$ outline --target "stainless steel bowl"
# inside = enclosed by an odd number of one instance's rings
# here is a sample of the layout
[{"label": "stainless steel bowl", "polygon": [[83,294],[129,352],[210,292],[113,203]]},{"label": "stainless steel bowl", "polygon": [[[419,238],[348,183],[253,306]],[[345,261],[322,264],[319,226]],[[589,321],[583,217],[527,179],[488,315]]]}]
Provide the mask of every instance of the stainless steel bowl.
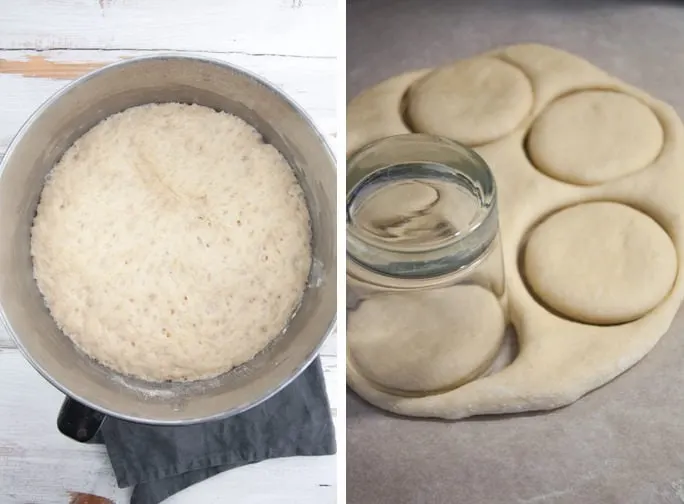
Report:
[{"label": "stainless steel bowl", "polygon": [[[261,78],[225,63],[201,58],[162,55],[124,61],[91,73],[69,85],[47,101],[25,124],[9,147],[0,168],[0,320],[30,363],[51,383],[73,399],[106,414],[143,423],[166,424],[188,424],[237,414],[263,401],[294,379],[313,359],[335,322],[336,302],[336,273],[335,164],[329,148],[307,115],[290,99]],[[150,383],[124,376],[100,365],[80,352],[58,328],[46,309],[33,277],[30,253],[30,229],[46,174],[75,140],[104,118],[130,107],[153,102],[175,102],[194,103],[235,114],[250,123],[288,159],[304,189],[312,220],[314,261],[301,307],[282,336],[250,362],[214,379],[187,383]]]}]

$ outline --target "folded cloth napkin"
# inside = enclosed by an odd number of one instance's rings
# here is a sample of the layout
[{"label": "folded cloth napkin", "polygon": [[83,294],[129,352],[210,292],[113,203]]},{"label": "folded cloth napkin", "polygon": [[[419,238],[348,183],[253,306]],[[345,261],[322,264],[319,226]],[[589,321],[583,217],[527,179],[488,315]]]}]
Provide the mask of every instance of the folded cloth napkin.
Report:
[{"label": "folded cloth napkin", "polygon": [[222,420],[187,426],[150,426],[107,417],[96,440],[105,444],[120,488],[134,486],[130,504],[157,504],[169,496],[191,485],[223,471],[267,459],[279,457],[334,454],[336,450],[334,428],[320,360],[316,359],[298,378],[270,399],[244,413]]}]

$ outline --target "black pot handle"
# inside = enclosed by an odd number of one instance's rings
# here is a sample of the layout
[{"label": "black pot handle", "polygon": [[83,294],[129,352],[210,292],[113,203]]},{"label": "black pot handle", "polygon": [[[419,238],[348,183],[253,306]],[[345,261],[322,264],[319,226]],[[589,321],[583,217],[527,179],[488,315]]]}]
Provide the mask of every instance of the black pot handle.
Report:
[{"label": "black pot handle", "polygon": [[79,442],[86,443],[92,440],[99,430],[106,417],[104,414],[80,403],[67,396],[63,403],[58,416],[57,423],[58,428],[61,433]]}]

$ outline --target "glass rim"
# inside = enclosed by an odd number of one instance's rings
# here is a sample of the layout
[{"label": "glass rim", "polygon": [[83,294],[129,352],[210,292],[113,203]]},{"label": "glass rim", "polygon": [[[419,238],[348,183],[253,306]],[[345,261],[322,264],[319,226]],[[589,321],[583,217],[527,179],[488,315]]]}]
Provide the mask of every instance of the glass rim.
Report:
[{"label": "glass rim", "polygon": [[[345,210],[346,216],[346,245],[347,259],[382,274],[393,274],[373,266],[373,257],[380,257],[390,263],[418,263],[435,267],[438,272],[449,273],[449,268],[434,264],[454,256],[464,244],[477,245],[472,256],[462,255],[461,262],[474,261],[481,255],[498,233],[497,191],[493,173],[483,158],[472,149],[453,140],[438,136],[423,134],[402,134],[383,138],[369,143],[351,155],[347,161]],[[392,166],[428,164],[438,165],[477,184],[481,188],[483,201],[474,219],[468,225],[436,244],[412,250],[399,250],[380,239],[374,239],[361,232],[352,222],[350,208],[359,189],[377,173]],[[379,158],[365,167],[362,162],[374,153]],[[408,150],[397,155],[397,149],[401,147]]]}]

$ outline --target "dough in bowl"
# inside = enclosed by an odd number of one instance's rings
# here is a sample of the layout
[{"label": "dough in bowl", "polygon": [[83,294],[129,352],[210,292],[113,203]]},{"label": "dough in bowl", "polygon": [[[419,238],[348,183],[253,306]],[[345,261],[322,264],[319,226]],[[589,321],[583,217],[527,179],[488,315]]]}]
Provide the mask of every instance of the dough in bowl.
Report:
[{"label": "dough in bowl", "polygon": [[89,356],[121,373],[153,381],[201,379],[216,376],[253,358],[281,333],[301,300],[311,263],[309,216],[303,193],[289,164],[274,147],[264,142],[260,134],[240,118],[201,106],[167,103],[135,107],[109,117],[78,139],[51,171],[45,183],[32,229],[31,245],[36,282],[57,325]]}]

